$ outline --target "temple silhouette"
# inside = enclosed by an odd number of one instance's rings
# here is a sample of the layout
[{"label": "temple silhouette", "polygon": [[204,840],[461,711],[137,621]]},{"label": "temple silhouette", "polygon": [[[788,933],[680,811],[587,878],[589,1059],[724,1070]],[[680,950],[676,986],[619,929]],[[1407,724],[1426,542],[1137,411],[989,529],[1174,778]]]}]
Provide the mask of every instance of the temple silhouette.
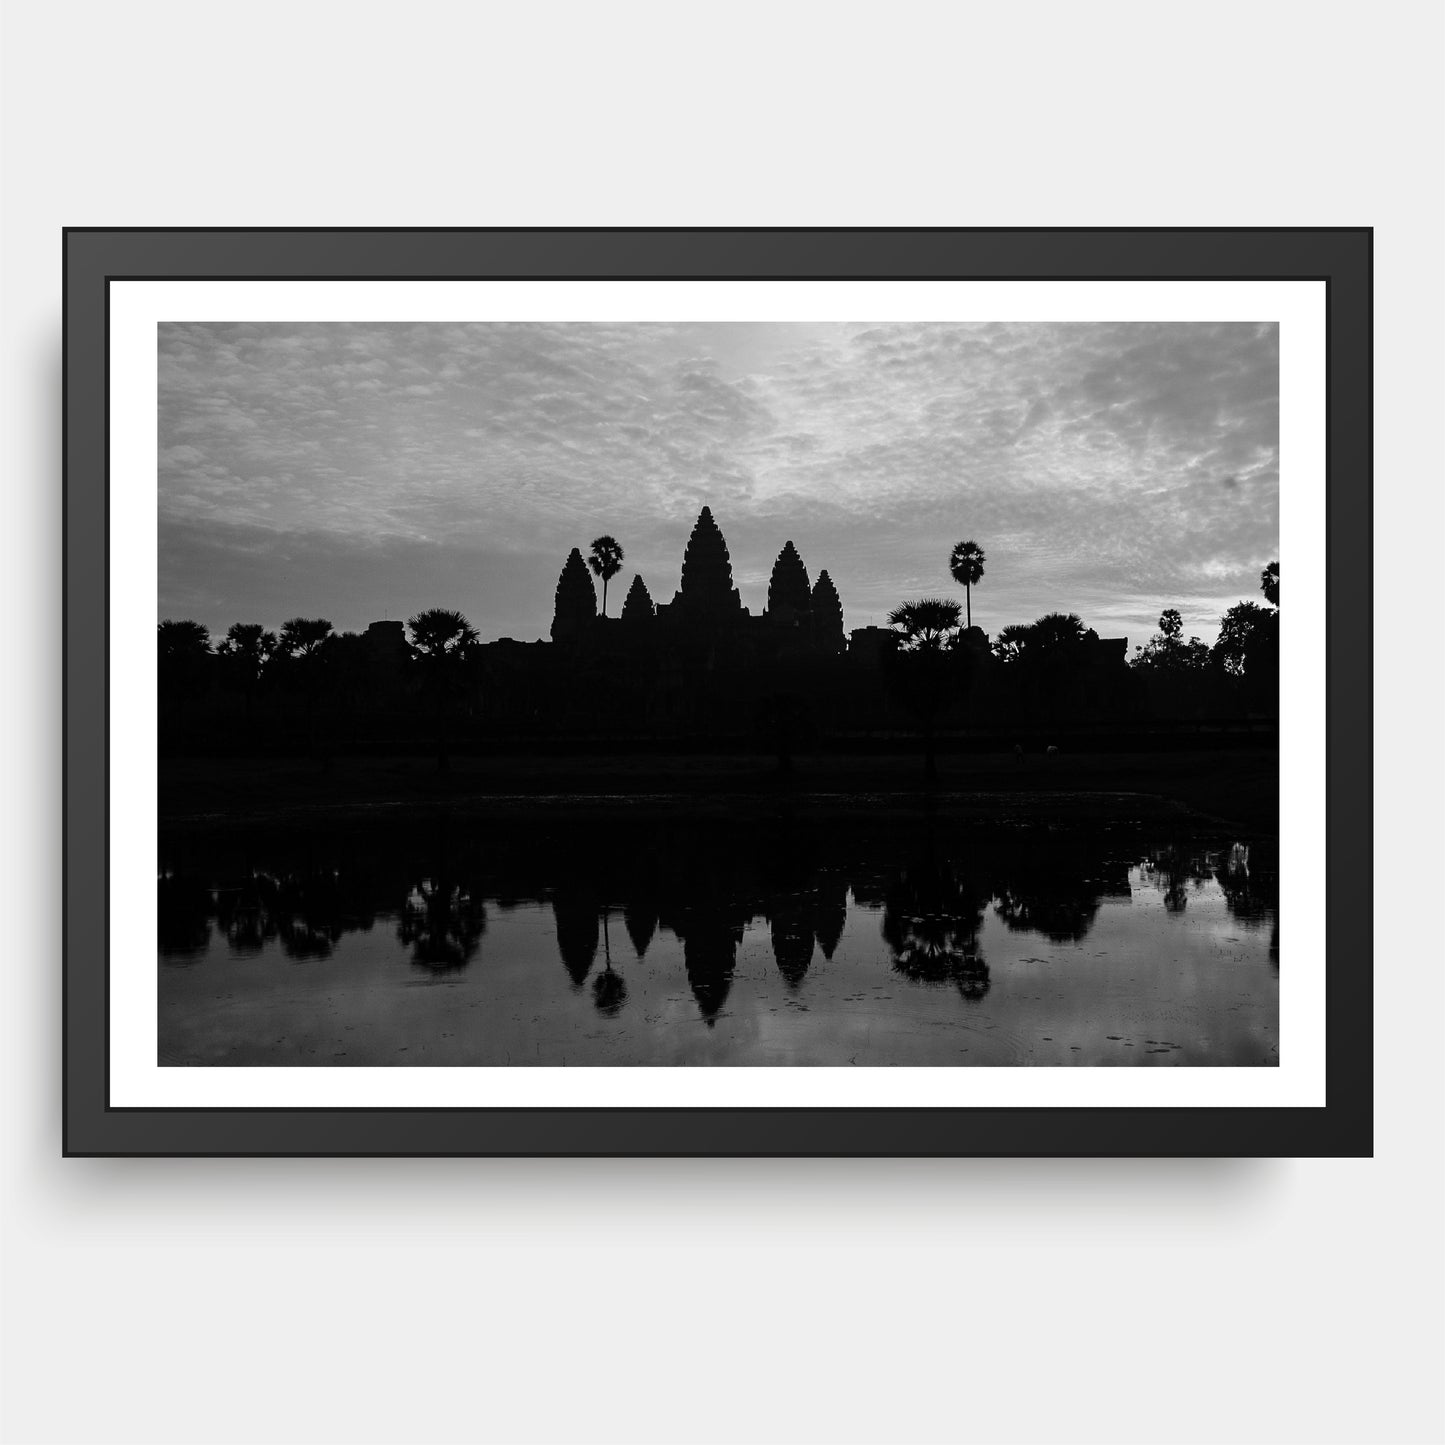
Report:
[{"label": "temple silhouette", "polygon": [[689,537],[682,560],[680,585],[670,603],[654,603],[642,575],[635,574],[618,619],[599,616],[594,585],[579,548],[569,554],[558,581],[550,636],[554,643],[576,649],[656,647],[670,653],[750,661],[799,656],[837,657],[848,650],[841,599],[826,569],[811,584],[805,563],[791,540],[786,541],[773,566],[765,611],[755,618],[743,604],[733,580],[731,560],[726,541],[708,506],[703,507]]},{"label": "temple silhouette", "polygon": [[[908,734],[917,724],[906,690],[890,686],[885,668],[900,639],[896,629],[871,625],[847,631],[840,592],[826,567],[814,579],[793,540],[785,540],[772,565],[765,608],[755,616],[743,603],[734,581],[729,547],[709,506],[702,507],[686,544],[677,588],[670,601],[655,602],[643,576],[634,574],[618,617],[600,615],[593,579],[579,548],[569,553],[556,584],[550,642],[524,643],[505,638],[477,648],[484,676],[478,702],[492,728],[560,734],[583,731],[602,736],[700,737],[751,736],[782,759],[830,734]],[[1116,715],[1124,705],[1127,638],[1101,639],[1089,632],[1067,682],[1071,716]],[[972,698],[979,708],[975,719],[1014,727],[1019,709],[1010,702],[1008,717],[988,695],[993,664],[988,634],[974,627],[961,633],[950,672],[951,701]],[[1062,697],[1058,678],[1048,684]]]},{"label": "temple silhouette", "polygon": [[[910,748],[922,737],[931,777],[934,743],[1042,753],[1050,746],[1142,745],[1164,737],[1245,737],[1273,727],[1277,712],[1277,653],[1264,648],[1245,668],[1130,667],[1127,638],[1101,638],[1074,615],[1050,614],[1029,627],[1005,627],[996,645],[979,626],[952,629],[945,645],[912,653],[903,628],[871,626],[847,630],[842,597],[826,567],[813,579],[794,541],[784,540],[771,569],[765,607],[756,616],[742,603],[724,536],[709,506],[702,507],[683,551],[679,584],[668,601],[655,601],[643,576],[633,574],[618,615],[604,615],[582,550],[573,547],[559,572],[548,638],[471,640],[444,666],[413,643],[402,620],[375,620],[361,633],[335,633],[321,620],[316,642],[275,646],[263,656],[226,642],[213,651],[198,623],[161,623],[160,744],[170,754],[385,752],[434,745],[442,762],[447,749],[738,749],[772,753],[787,774],[795,752],[833,748]],[[1032,638],[1020,653],[1014,633]]]}]

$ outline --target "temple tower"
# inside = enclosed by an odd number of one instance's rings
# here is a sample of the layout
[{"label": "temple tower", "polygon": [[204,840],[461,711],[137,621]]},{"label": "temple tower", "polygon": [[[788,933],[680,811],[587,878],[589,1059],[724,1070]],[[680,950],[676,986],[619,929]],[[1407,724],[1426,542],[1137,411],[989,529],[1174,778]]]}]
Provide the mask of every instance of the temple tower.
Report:
[{"label": "temple tower", "polygon": [[738,591],[733,585],[730,557],[725,541],[708,507],[703,506],[687,543],[682,568],[680,589],[675,595],[673,605],[692,613],[720,617],[734,616],[741,612],[741,603]]},{"label": "temple tower", "polygon": [[841,599],[826,569],[821,572],[812,590],[812,623],[815,645],[820,653],[827,655],[841,654],[847,651]]},{"label": "temple tower", "polygon": [[551,628],[552,641],[575,640],[588,634],[597,616],[597,599],[591,576],[579,550],[574,547],[568,557],[556,587],[554,617]]},{"label": "temple tower", "polygon": [[626,595],[620,619],[629,626],[648,622],[653,619],[655,610],[650,594],[640,574],[636,574]]},{"label": "temple tower", "polygon": [[811,611],[811,590],[806,568],[793,542],[788,540],[777,557],[770,578],[768,593],[768,614],[774,620],[806,625]]}]

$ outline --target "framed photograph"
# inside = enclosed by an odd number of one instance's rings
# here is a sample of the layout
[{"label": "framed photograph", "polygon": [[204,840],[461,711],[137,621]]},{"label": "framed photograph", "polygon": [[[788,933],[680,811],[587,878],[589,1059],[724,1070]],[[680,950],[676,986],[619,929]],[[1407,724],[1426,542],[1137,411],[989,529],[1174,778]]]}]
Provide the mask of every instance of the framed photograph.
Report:
[{"label": "framed photograph", "polygon": [[1369,1155],[1371,1147],[1371,232],[1367,230],[105,230],[65,232],[65,1140],[69,1155]]}]

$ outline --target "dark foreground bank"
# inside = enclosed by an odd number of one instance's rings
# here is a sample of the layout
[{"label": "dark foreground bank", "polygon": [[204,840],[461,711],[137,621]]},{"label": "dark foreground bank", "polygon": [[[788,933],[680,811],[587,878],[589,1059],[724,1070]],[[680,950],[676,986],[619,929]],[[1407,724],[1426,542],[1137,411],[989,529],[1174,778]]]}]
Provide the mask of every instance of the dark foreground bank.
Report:
[{"label": "dark foreground bank", "polygon": [[503,757],[456,758],[444,774],[427,759],[346,757],[323,762],[286,759],[161,759],[159,779],[159,817],[166,826],[388,810],[476,809],[493,816],[550,808],[622,807],[641,813],[754,811],[779,799],[820,815],[845,814],[855,809],[926,810],[981,817],[1023,816],[1040,821],[1056,815],[1078,821],[1193,819],[1271,836],[1278,831],[1278,757],[1274,749],[1229,751],[943,756],[936,785],[926,789],[916,755],[800,758],[786,776],[774,765],[749,756]]}]

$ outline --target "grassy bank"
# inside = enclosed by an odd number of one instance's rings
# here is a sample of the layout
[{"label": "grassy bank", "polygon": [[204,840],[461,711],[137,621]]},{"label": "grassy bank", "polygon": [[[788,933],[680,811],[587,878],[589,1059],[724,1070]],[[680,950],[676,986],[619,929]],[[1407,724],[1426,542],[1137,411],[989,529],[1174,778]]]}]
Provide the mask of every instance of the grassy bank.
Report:
[{"label": "grassy bank", "polygon": [[325,764],[302,760],[167,759],[160,764],[159,805],[164,823],[385,808],[456,807],[498,812],[546,807],[631,806],[640,809],[727,810],[782,797],[824,814],[858,806],[912,809],[932,804],[949,812],[1020,817],[1086,819],[1191,817],[1228,823],[1258,833],[1278,832],[1278,760],[1274,751],[1030,755],[1021,763],[1011,755],[940,757],[937,789],[924,792],[920,760],[915,755],[799,758],[790,779],[780,776],[774,762],[754,757],[497,757],[456,759],[444,776],[429,759],[344,757]]}]

